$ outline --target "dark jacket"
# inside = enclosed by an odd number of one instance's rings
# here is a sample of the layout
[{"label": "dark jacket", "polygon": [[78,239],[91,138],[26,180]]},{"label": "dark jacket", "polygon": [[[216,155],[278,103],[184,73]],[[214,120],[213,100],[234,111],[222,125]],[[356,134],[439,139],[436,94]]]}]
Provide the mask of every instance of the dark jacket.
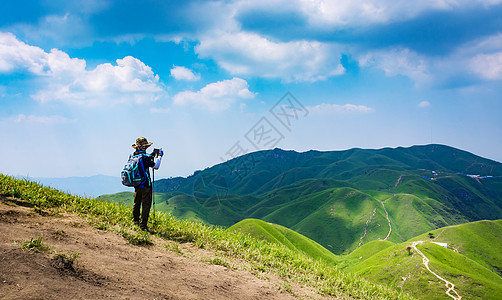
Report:
[{"label": "dark jacket", "polygon": [[136,189],[138,188],[151,187],[152,185],[150,174],[150,168],[151,168],[155,165],[153,155],[152,157],[149,153],[148,155],[145,150],[137,150],[132,154],[135,155],[143,154],[141,159],[141,163],[143,167],[144,168],[140,168],[140,172],[144,172],[141,175],[143,179],[142,183],[138,186],[137,185]]}]

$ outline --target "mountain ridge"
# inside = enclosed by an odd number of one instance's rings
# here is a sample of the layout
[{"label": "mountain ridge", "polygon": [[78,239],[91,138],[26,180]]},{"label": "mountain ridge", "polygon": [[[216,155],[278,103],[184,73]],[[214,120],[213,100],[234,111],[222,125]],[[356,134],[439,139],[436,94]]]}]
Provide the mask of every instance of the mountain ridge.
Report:
[{"label": "mountain ridge", "polygon": [[[381,166],[390,166],[394,168],[387,171],[403,171],[414,169],[444,170],[449,172],[482,175],[487,176],[491,175],[502,176],[502,163],[480,157],[466,151],[443,145],[433,144],[419,146],[373,149],[352,148],[348,150],[334,151],[325,151],[311,150],[304,152],[298,152],[291,150],[284,150],[277,148],[249,153],[199,171],[195,171],[193,175],[186,177],[177,177],[170,179],[162,179],[157,181],[156,191],[160,192],[185,191],[204,192],[200,189],[198,179],[202,173],[213,173],[218,176],[203,184],[225,189],[226,187],[231,193],[244,194],[260,194],[301,179],[310,178],[329,178],[343,180],[351,179],[356,176],[350,172],[358,171],[357,175],[366,174]],[[241,184],[237,181],[258,182],[252,185]],[[251,172],[255,169],[260,169],[257,175]],[[444,164],[452,165],[446,168]],[[323,166],[322,170],[318,169]]]},{"label": "mountain ridge", "polygon": [[[417,235],[438,228],[485,219],[502,219],[502,164],[452,147],[435,144],[420,146],[364,150],[356,148],[343,151],[309,151],[300,153],[278,149],[254,152],[194,173],[190,177],[158,180],[155,185],[157,207],[178,217],[195,220],[204,223],[228,227],[244,219],[253,218],[285,226],[315,241],[336,254],[350,253],[361,245],[377,239],[387,239],[395,243],[403,242]],[[131,203],[131,193],[120,196],[104,196],[100,199],[118,202]]]}]

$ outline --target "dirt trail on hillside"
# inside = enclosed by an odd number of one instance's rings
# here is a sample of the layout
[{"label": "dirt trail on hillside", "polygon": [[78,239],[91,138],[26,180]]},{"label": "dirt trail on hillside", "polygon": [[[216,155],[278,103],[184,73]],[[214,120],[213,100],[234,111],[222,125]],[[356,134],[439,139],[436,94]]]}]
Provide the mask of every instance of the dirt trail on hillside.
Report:
[{"label": "dirt trail on hillside", "polygon": [[386,217],[388,221],[389,227],[389,231],[387,235],[384,239],[385,240],[387,240],[390,236],[392,232],[392,228],[391,223],[388,212],[386,209],[384,202],[386,200],[388,199],[386,199],[384,200],[382,200],[381,203],[386,214]]},{"label": "dirt trail on hillside", "polygon": [[[182,255],[166,250],[165,245],[174,242],[153,238],[154,245],[145,247],[131,245],[121,236],[115,233],[98,230],[92,227],[83,219],[75,215],[63,213],[56,216],[41,215],[28,205],[20,202],[13,203],[0,196],[0,299],[102,299],[106,298],[123,299],[290,299],[298,298],[331,299],[319,295],[304,287],[291,283],[291,285],[275,275],[263,274],[260,278],[247,271],[238,270],[208,263],[203,260],[216,257],[212,252],[199,249],[189,244],[179,245]],[[54,259],[54,251],[79,254],[73,270],[59,267]],[[47,252],[35,252],[20,249],[22,242],[30,240],[42,236],[45,243],[55,249]],[[294,294],[285,290],[292,290]]]},{"label": "dirt trail on hillside", "polygon": [[423,241],[414,241],[411,246],[423,259],[423,263],[427,270],[434,275],[439,279],[445,282],[445,285],[447,289],[445,293],[450,297],[456,300],[461,300],[462,298],[455,290],[455,285],[449,281],[439,275],[430,269],[429,264],[430,261],[415,245],[423,243]]}]

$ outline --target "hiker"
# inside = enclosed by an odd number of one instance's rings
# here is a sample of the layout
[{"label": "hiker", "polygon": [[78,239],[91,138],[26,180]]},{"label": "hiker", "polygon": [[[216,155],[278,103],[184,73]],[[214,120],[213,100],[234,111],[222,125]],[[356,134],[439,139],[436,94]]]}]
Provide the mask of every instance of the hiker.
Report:
[{"label": "hiker", "polygon": [[[133,211],[133,219],[135,223],[139,225],[142,230],[148,230],[147,224],[153,196],[152,185],[149,168],[153,168],[155,170],[159,169],[163,153],[162,149],[156,149],[150,154],[146,154],[146,149],[152,145],[153,143],[147,141],[146,137],[139,137],[132,146],[135,150],[132,156],[141,155],[141,160],[140,164],[142,167],[140,170],[142,177],[141,183],[137,186],[135,186],[135,193]],[[140,208],[141,210],[141,220],[140,217]]]}]

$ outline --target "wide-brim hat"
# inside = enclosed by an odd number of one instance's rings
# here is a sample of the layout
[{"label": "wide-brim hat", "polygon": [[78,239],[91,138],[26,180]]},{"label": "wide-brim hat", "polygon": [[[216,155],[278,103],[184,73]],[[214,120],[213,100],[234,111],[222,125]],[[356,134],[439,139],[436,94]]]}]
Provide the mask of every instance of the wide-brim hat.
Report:
[{"label": "wide-brim hat", "polygon": [[146,141],[148,140],[144,137],[140,137],[136,139],[136,144],[134,144],[131,146],[135,149],[140,150],[145,150],[153,144],[153,143]]}]

